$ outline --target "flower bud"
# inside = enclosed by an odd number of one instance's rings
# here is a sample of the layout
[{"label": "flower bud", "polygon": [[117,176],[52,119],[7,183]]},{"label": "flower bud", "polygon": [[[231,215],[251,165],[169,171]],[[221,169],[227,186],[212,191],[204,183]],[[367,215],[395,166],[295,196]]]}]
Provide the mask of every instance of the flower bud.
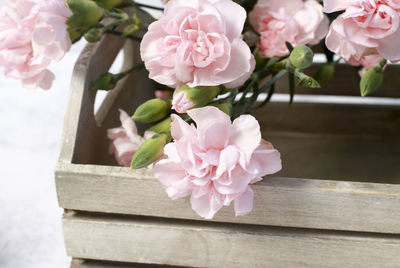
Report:
[{"label": "flower bud", "polygon": [[230,116],[232,115],[232,103],[230,102],[222,102],[218,103],[212,105],[216,107],[217,107],[217,108],[225,113]]},{"label": "flower bud", "polygon": [[167,100],[155,98],[148,101],[147,101],[139,106],[132,117],[132,119],[136,121],[136,122],[145,123],[150,123],[155,122],[169,115],[171,108],[171,102]]},{"label": "flower bud", "polygon": [[383,72],[382,67],[378,66],[369,69],[365,72],[361,79],[360,84],[361,96],[366,96],[375,91],[380,87],[383,81]]},{"label": "flower bud", "polygon": [[322,86],[326,85],[332,78],[334,76],[335,70],[335,66],[332,64],[323,64],[318,70],[314,76],[314,79]]},{"label": "flower bud", "polygon": [[104,74],[103,74],[96,80],[92,86],[92,90],[105,90],[107,91],[113,89],[116,85],[119,80],[119,76],[118,74],[106,73]]},{"label": "flower bud", "polygon": [[67,21],[67,25],[72,28],[80,28],[89,27],[97,24],[101,19],[104,13],[104,9],[100,7],[97,3],[91,0],[67,0],[67,5],[73,14]]},{"label": "flower bud", "polygon": [[296,76],[298,80],[298,84],[301,86],[311,88],[320,88],[320,86],[318,82],[313,78],[303,73],[298,70],[295,71],[295,76]]},{"label": "flower bud", "polygon": [[168,133],[170,132],[171,124],[171,117],[169,117],[164,120],[156,124],[148,129],[148,131],[151,131],[157,133]]},{"label": "flower bud", "polygon": [[290,62],[294,67],[302,70],[307,68],[312,65],[313,59],[313,52],[308,46],[302,45],[295,47],[291,53],[289,59]]},{"label": "flower bud", "polygon": [[159,134],[156,134],[150,138],[144,141],[143,143],[134,155],[131,164],[131,169],[137,169],[145,167],[151,164],[157,160],[163,155],[163,151],[164,147],[168,140],[168,135],[163,133]]},{"label": "flower bud", "polygon": [[189,110],[193,108],[197,108],[205,106],[211,102],[220,92],[220,88],[217,86],[200,86],[192,88],[184,84],[174,95],[173,100],[173,108],[179,113],[185,113]]},{"label": "flower bud", "polygon": [[103,28],[93,28],[86,32],[84,36],[87,41],[93,43],[100,41],[104,33],[105,29]]},{"label": "flower bud", "polygon": [[123,3],[123,0],[95,0],[96,2],[101,3],[104,8],[108,10],[110,10],[115,7],[117,7]]}]

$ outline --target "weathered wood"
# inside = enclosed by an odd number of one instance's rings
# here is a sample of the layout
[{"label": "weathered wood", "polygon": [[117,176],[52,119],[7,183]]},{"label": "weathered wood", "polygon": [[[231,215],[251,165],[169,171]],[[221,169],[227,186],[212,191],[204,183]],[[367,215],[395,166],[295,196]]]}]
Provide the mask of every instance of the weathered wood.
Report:
[{"label": "weathered wood", "polygon": [[[222,209],[212,221],[281,226],[343,230],[400,234],[400,185],[394,185],[337,181],[329,181],[275,177],[271,177],[252,186],[255,192],[253,212],[243,217],[235,217],[232,207]],[[170,218],[203,220],[190,207],[189,201],[185,199],[172,201],[168,197],[162,187],[152,175],[150,170],[131,171],[127,168],[106,166],[58,164],[56,182],[60,206],[68,209],[98,212],[152,216]]]},{"label": "weathered wood", "polygon": [[309,230],[299,230],[287,228],[277,228],[240,225],[226,225],[181,221],[173,221],[143,218],[118,218],[79,216],[66,216],[63,221],[63,227],[68,254],[74,257],[127,262],[165,264],[189,267],[227,267],[231,268],[256,267],[281,267],[285,268],[298,267],[318,268],[357,267],[398,267],[400,260],[400,237],[393,237],[355,233],[346,233],[324,232]]},{"label": "weathered wood", "polygon": [[117,262],[101,261],[91,260],[73,259],[71,263],[71,264],[70,268],[129,268],[179,268],[183,268],[183,267],[164,265],[147,264],[139,263],[125,263]]},{"label": "weathered wood", "polygon": [[[344,64],[338,64],[335,69],[335,73],[331,81],[321,88],[313,89],[296,86],[296,94],[310,94],[331,95],[360,96],[359,82],[359,78],[357,74],[357,70],[352,66]],[[399,88],[400,82],[400,65],[389,65],[384,72],[384,79],[380,89],[370,95],[371,96],[400,98],[400,92]],[[289,93],[289,86],[287,76],[277,82],[276,92],[281,92]],[[304,72],[312,76],[316,73],[321,64],[315,64]]]}]

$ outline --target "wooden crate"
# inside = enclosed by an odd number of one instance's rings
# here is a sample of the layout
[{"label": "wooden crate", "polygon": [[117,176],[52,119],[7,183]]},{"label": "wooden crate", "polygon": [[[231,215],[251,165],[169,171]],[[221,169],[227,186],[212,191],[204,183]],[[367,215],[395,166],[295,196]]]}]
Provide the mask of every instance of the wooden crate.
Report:
[{"label": "wooden crate", "polygon": [[[212,221],[202,219],[193,212],[187,199],[171,201],[149,169],[135,171],[116,166],[112,156],[108,154],[109,143],[106,137],[106,130],[119,125],[118,107],[132,113],[137,105],[153,95],[155,84],[147,78],[147,72],[134,73],[119,83],[118,87],[109,93],[98,112],[94,116],[95,93],[89,87],[98,76],[108,70],[120,50],[124,45],[125,57],[124,70],[139,61],[138,44],[122,41],[118,37],[108,36],[99,43],[87,45],[76,64],[72,79],[69,103],[66,115],[60,159],[56,168],[56,181],[59,203],[66,211],[63,221],[63,227],[67,253],[74,258],[72,267],[156,267],[163,264],[184,267],[358,267],[400,267],[400,106],[395,102],[383,104],[367,104],[355,99],[357,103],[345,104],[320,102],[306,97],[290,106],[283,102],[273,102],[254,113],[262,126],[263,137],[270,141],[282,152],[283,170],[275,176],[266,178],[252,187],[255,193],[253,211],[246,216],[235,217],[232,208],[223,208]],[[347,93],[344,88],[349,89],[348,95],[355,95],[356,78],[340,81],[338,90],[331,88],[329,94]],[[387,71],[394,80],[398,79],[399,67],[391,66]],[[397,96],[393,85],[385,91]],[[150,263],[156,266],[143,266]]]}]

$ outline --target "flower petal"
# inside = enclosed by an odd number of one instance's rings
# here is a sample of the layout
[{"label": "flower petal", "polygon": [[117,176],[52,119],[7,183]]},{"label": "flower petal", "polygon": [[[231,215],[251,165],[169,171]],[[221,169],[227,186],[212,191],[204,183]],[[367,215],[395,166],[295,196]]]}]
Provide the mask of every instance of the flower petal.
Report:
[{"label": "flower petal", "polygon": [[241,216],[247,214],[252,211],[253,207],[253,200],[254,194],[251,188],[249,187],[247,187],[246,191],[241,195],[234,200],[234,204],[235,214],[237,216]]}]

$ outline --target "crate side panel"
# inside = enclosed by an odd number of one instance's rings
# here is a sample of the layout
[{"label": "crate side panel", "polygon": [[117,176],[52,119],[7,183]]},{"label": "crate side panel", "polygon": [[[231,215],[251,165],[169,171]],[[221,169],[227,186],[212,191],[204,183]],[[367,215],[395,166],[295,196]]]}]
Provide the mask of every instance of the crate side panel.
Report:
[{"label": "crate side panel", "polygon": [[379,237],[356,234],[347,234],[321,233],[312,231],[266,228],[255,228],[251,226],[205,225],[188,222],[167,222],[155,220],[137,219],[126,220],[112,219],[100,219],[88,217],[66,217],[63,222],[63,226],[68,254],[75,257],[127,262],[165,264],[189,267],[282,267],[286,268],[295,267],[360,267],[397,267],[400,260],[400,240],[396,238]]},{"label": "crate side panel", "polygon": [[[400,185],[394,185],[337,181],[330,181],[270,177],[252,186],[255,193],[253,212],[243,217],[235,217],[232,206],[224,208],[215,216],[214,221],[266,225],[343,230],[388,233],[395,233],[400,234]],[[60,204],[63,208],[77,210],[112,213],[152,216],[168,218],[203,220],[192,210],[188,199],[170,200],[160,184],[152,175],[150,170],[131,171],[127,168],[87,165],[70,165],[68,166],[59,166],[56,178]]]}]

